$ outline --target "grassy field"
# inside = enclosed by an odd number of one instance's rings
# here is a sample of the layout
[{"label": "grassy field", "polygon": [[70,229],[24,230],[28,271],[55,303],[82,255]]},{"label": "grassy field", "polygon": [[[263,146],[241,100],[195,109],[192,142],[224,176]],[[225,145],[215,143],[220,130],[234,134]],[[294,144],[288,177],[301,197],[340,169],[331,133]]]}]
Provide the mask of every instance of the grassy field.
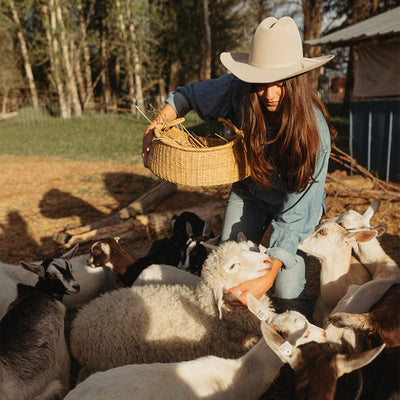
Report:
[{"label": "grassy field", "polygon": [[[148,123],[144,118],[136,119],[126,115],[100,114],[91,115],[65,120],[51,116],[43,110],[37,111],[27,108],[20,110],[18,116],[5,121],[0,122],[0,137],[1,143],[0,154],[4,154],[24,156],[51,156],[79,160],[115,160],[123,162],[141,162],[142,137]],[[348,140],[348,118],[341,105],[327,105],[331,116],[331,121],[339,133],[336,141],[337,145],[346,149]],[[208,131],[217,132],[220,127],[216,124],[205,124],[193,113],[189,113],[186,118],[185,126],[197,134],[203,134]]]}]

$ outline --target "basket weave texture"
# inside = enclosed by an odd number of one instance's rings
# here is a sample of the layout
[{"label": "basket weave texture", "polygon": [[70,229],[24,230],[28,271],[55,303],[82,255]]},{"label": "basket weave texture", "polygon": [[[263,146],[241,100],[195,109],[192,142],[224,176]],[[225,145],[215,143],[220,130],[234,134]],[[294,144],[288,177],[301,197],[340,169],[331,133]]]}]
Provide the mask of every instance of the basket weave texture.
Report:
[{"label": "basket weave texture", "polygon": [[227,184],[243,179],[250,175],[250,170],[247,162],[243,136],[240,132],[230,139],[216,138],[209,138],[197,136],[175,126],[168,126],[157,126],[154,131],[155,136],[153,140],[148,160],[150,170],[157,176],[167,181],[188,186],[209,186]]}]

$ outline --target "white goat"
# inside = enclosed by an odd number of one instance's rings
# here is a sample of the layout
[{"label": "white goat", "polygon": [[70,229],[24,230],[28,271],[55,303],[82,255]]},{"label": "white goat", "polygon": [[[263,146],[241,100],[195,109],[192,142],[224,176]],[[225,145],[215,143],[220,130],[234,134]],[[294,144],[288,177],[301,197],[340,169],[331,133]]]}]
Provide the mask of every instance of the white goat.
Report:
[{"label": "white goat", "polygon": [[[65,400],[110,400],[114,399],[125,400],[148,400],[152,399],[175,400],[207,399],[256,400],[266,391],[278,374],[283,363],[266,344],[262,338],[251,350],[239,359],[226,359],[213,356],[207,356],[190,361],[170,363],[136,364],[119,367],[103,372],[98,372],[91,376],[72,390],[67,396]],[[321,342],[326,342],[326,335],[322,329],[308,323],[307,319],[301,314],[295,311],[287,311],[282,314],[277,314],[272,317],[274,329],[280,332],[293,345],[299,345],[314,340]],[[261,322],[261,331],[263,335],[266,328],[266,322]]]},{"label": "white goat", "polygon": [[[371,275],[371,281],[362,285],[358,285],[352,286],[334,310],[336,312],[362,313],[368,311],[372,305],[376,303],[393,283],[400,282],[400,269],[398,265],[382,248],[377,238],[375,238],[367,243],[359,242],[352,242],[353,250],[360,262],[367,268]],[[371,219],[379,209],[380,201],[376,200],[367,208],[363,215],[353,210],[347,211],[336,217],[329,219],[336,222],[341,226],[350,231],[355,231],[365,229],[376,229],[380,236],[384,231],[383,227],[370,228],[370,221]]]},{"label": "white goat", "polygon": [[[108,268],[93,269],[87,265],[88,255],[74,257],[78,249],[78,245],[76,245],[62,256],[69,259],[75,271],[75,277],[81,288],[81,292],[73,296],[67,296],[63,299],[63,303],[69,308],[76,308],[88,302],[104,292],[117,288],[114,278]],[[17,284],[20,283],[31,286],[35,285],[38,279],[37,275],[24,269],[17,265],[6,264],[0,262],[0,320],[4,316],[10,303],[17,298]]]},{"label": "white goat", "polygon": [[351,355],[340,354],[332,348],[327,343],[322,343],[311,342],[295,347],[288,346],[284,339],[271,329],[267,327],[263,332],[264,340],[282,361],[288,363],[295,372],[296,376],[296,400],[333,400],[335,397],[335,392],[338,378],[344,374],[349,373],[363,367],[373,361],[381,352],[385,346],[384,344],[377,348],[360,353]]},{"label": "white goat", "polygon": [[104,370],[131,363],[169,362],[182,361],[212,354],[223,357],[241,357],[260,337],[259,325],[255,317],[244,310],[235,309],[222,301],[224,289],[232,287],[244,281],[264,275],[270,267],[270,258],[265,254],[249,250],[249,242],[238,243],[231,241],[223,243],[209,255],[203,267],[202,277],[199,282],[191,286],[179,285],[149,285],[124,288],[106,294],[88,304],[79,310],[72,324],[70,339],[72,354],[84,368],[82,374],[92,371]]},{"label": "white goat", "polygon": [[363,284],[371,279],[369,272],[358,262],[351,256],[353,242],[369,242],[376,236],[377,232],[373,230],[354,232],[349,233],[346,229],[340,226],[335,221],[324,221],[314,229],[314,230],[303,242],[299,244],[298,248],[308,254],[318,258],[321,264],[320,283],[320,294],[317,300],[314,311],[313,320],[317,325],[325,327],[326,323],[325,320],[338,303],[341,298],[345,295],[350,285],[359,284]]},{"label": "white goat", "polygon": [[8,312],[0,322],[1,341],[0,364],[0,399],[5,400],[21,400],[62,398],[68,392],[68,386],[70,359],[64,335],[64,320],[66,308],[60,301],[64,294],[71,294],[79,292],[79,285],[74,279],[71,273],[71,266],[68,257],[64,256],[60,258],[47,260],[40,265],[30,263],[20,262],[23,267],[39,276],[37,283],[34,287],[18,284],[18,298],[10,304]]}]

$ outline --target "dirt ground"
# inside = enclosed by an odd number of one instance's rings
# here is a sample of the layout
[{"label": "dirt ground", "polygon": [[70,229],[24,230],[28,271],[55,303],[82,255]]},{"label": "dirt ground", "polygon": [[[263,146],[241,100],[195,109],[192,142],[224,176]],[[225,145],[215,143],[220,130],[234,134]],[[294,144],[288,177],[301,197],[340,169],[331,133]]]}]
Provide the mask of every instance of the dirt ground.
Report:
[{"label": "dirt ground", "polygon": [[[93,222],[113,213],[126,206],[157,184],[157,178],[139,162],[134,164],[111,162],[85,162],[61,160],[50,158],[4,156],[0,158],[0,261],[17,264],[21,260],[32,261],[59,254],[62,250],[55,240],[57,233],[67,227],[74,227]],[[217,199],[225,199],[229,191],[229,185],[210,187],[178,187],[177,193],[161,202],[153,211],[176,210],[205,203]],[[383,200],[379,212],[372,220],[373,224],[385,223],[386,231],[381,241],[384,248],[396,261],[400,261],[400,201],[387,201]],[[355,196],[328,196],[326,201],[328,211],[326,217],[335,216],[348,209],[354,209],[362,213],[375,198],[366,199]],[[125,240],[124,246],[131,252],[133,257],[140,257],[146,252],[153,239],[134,241]],[[217,217],[212,222],[214,230],[219,233],[221,218]],[[87,253],[91,243],[80,245],[80,254]],[[351,179],[345,172],[335,171],[343,179]]]}]

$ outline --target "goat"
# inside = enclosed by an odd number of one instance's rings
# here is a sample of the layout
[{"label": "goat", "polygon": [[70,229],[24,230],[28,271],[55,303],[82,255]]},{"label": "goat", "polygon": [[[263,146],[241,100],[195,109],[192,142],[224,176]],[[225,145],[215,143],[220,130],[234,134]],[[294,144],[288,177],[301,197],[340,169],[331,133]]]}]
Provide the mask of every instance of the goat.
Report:
[{"label": "goat", "polygon": [[400,364],[400,284],[393,284],[385,293],[381,299],[366,313],[360,314],[355,314],[339,312],[329,316],[329,321],[337,327],[354,330],[367,337],[374,343],[384,343],[386,347],[379,357],[362,370],[365,384],[362,392],[361,399],[372,399],[376,400],[381,399],[391,399],[400,396],[400,383],[398,373],[398,367]]},{"label": "goat", "polygon": [[[333,312],[339,311],[353,313],[362,313],[368,311],[372,305],[376,303],[393,283],[400,282],[400,269],[398,265],[382,248],[378,240],[375,238],[367,243],[359,242],[352,242],[353,251],[361,263],[367,268],[371,275],[371,281],[362,285],[356,285],[350,288],[346,295],[334,310]],[[375,229],[380,237],[384,232],[384,227],[380,227],[370,228],[370,221],[379,209],[380,205],[380,201],[376,200],[367,208],[363,215],[353,210],[347,211],[336,217],[329,219],[330,221],[334,221],[349,231],[354,232],[358,230],[369,229]]]},{"label": "goat", "polygon": [[346,293],[350,285],[358,284],[362,284],[370,280],[370,274],[363,266],[351,257],[352,248],[351,242],[370,242],[378,233],[374,230],[370,230],[355,232],[350,232],[333,221],[324,221],[314,229],[314,230],[303,242],[299,244],[298,248],[308,254],[318,258],[321,264],[320,285],[320,293],[315,306],[313,317],[314,322],[318,325],[326,327],[325,319],[335,307],[339,301]]},{"label": "goat", "polygon": [[326,343],[322,343],[310,342],[294,348],[272,329],[268,328],[263,331],[263,335],[266,342],[279,358],[284,362],[288,363],[295,372],[296,378],[295,388],[297,400],[333,400],[335,393],[338,378],[344,374],[348,373],[361,368],[373,361],[382,351],[385,346],[384,344],[379,347],[361,353],[349,355],[340,354]]},{"label": "goat", "polygon": [[64,335],[64,320],[66,308],[61,302],[64,295],[77,293],[80,289],[79,285],[72,276],[72,269],[69,257],[67,253],[60,258],[45,259],[42,264],[38,265],[21,261],[21,267],[40,276],[34,287],[18,283],[18,298],[11,303],[5,316],[0,322],[0,398],[6,400],[29,400],[33,398],[52,399],[58,396],[62,398],[68,390],[68,386],[70,359]]},{"label": "goat", "polygon": [[[88,255],[75,256],[77,252],[78,246],[75,246],[62,256],[69,259],[75,272],[75,278],[80,286],[80,292],[72,296],[65,296],[62,301],[67,308],[76,308],[85,304],[102,293],[116,288],[115,280],[108,268],[99,268],[95,270],[87,265]],[[17,287],[19,283],[31,286],[33,286],[37,283],[38,275],[22,268],[18,265],[5,264],[0,262],[0,320],[5,315],[9,304],[17,298]]]},{"label": "goat", "polygon": [[[67,395],[66,400],[82,400],[95,398],[99,400],[114,399],[138,399],[142,400],[160,398],[167,400],[185,400],[206,398],[239,400],[252,399],[257,400],[268,388],[278,374],[283,363],[266,344],[262,338],[256,345],[243,356],[238,359],[226,359],[213,356],[207,356],[190,361],[170,363],[136,364],[122,366],[103,372],[97,372],[81,383]],[[326,341],[324,331],[320,328],[309,324],[303,315],[294,310],[272,316],[273,327],[287,338],[291,344],[296,345],[313,340]],[[266,323],[262,322],[260,331],[264,334]]]}]

